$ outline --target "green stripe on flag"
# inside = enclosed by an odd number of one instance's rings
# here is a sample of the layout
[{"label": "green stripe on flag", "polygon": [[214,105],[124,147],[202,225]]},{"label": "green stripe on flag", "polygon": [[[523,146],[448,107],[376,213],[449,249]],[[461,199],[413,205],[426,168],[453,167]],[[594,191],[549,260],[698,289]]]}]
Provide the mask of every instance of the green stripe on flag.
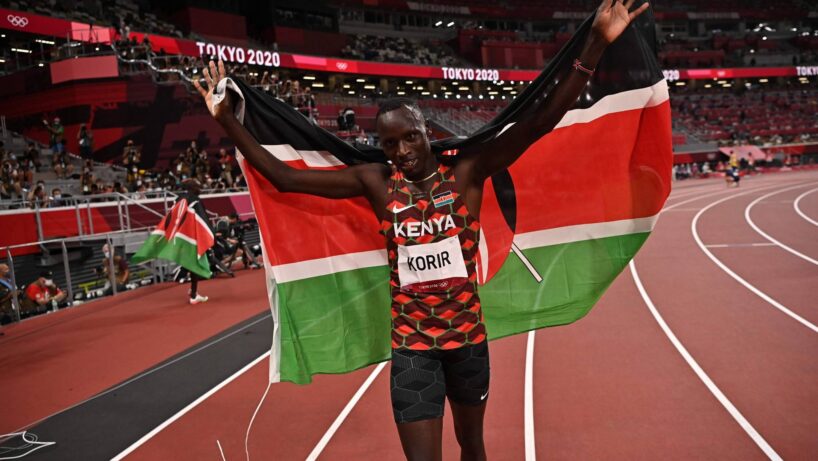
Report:
[{"label": "green stripe on flag", "polygon": [[510,255],[502,268],[489,283],[479,290],[489,338],[496,339],[534,329],[571,323],[585,316],[608,287],[638,251],[650,233],[637,233],[627,235],[597,239],[523,250],[523,254],[543,279],[542,283],[538,283],[530,271],[516,255]]},{"label": "green stripe on flag", "polygon": [[[391,324],[388,266],[381,266],[343,272],[278,284],[281,336],[280,380],[304,384],[309,383],[314,373],[344,373],[390,358]],[[584,316],[644,243],[650,233],[637,233],[628,235],[582,241],[523,250],[524,255],[544,280],[538,284],[529,270],[517,256],[511,255],[496,276],[479,290],[490,340],[539,328],[570,323]]]},{"label": "green stripe on flag", "polygon": [[162,259],[177,263],[186,269],[204,278],[210,278],[212,274],[206,254],[199,257],[197,253],[197,248],[196,244],[182,238],[178,237],[173,238],[170,242],[164,238],[164,234],[151,234],[146,240],[143,245],[132,258],[133,263],[139,263],[155,259]]},{"label": "green stripe on flag", "polygon": [[281,380],[303,384],[310,383],[312,373],[345,373],[389,358],[391,347],[391,322],[389,284],[389,270],[387,266],[341,272],[278,285],[281,338]]}]

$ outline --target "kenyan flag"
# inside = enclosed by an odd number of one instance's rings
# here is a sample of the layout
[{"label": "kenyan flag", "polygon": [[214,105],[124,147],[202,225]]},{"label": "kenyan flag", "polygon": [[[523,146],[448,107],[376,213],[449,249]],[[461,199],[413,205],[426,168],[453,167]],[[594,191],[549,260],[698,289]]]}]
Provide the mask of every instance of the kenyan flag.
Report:
[{"label": "kenyan flag", "polygon": [[194,211],[193,204],[188,204],[186,198],[178,201],[157,226],[142,246],[132,258],[133,263],[139,263],[158,258],[174,262],[188,270],[204,278],[211,278],[211,273],[209,262],[205,253],[214,243],[214,237],[210,229],[202,218]]},{"label": "kenyan flag", "polygon": [[[479,265],[480,293],[490,340],[539,328],[570,323],[584,316],[636,253],[651,232],[670,189],[672,158],[670,112],[667,87],[655,57],[654,21],[647,11],[608,49],[586,90],[554,131],[540,138],[533,134],[525,154],[508,170],[498,174],[485,183]],[[312,374],[346,372],[390,358],[390,302],[385,242],[366,199],[332,200],[302,194],[280,193],[243,161],[261,231],[270,303],[275,324],[270,374],[271,381],[310,382]],[[237,116],[269,152],[297,169],[340,169],[359,162],[385,161],[382,151],[366,146],[351,146],[312,124],[292,108],[237,81],[225,80],[219,85],[238,92]],[[458,148],[502,135],[509,125],[538,110],[546,94],[577,57],[590,27],[591,17],[537,79],[488,125],[467,139],[443,140],[432,145],[437,154],[456,155]]]}]

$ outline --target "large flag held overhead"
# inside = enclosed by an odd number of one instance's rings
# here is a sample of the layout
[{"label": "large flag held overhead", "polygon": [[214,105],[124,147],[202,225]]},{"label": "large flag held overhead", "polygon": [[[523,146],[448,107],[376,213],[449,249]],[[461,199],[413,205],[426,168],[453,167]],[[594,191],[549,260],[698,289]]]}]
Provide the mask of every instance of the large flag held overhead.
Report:
[{"label": "large flag held overhead", "polygon": [[[606,51],[588,87],[554,131],[537,140],[532,133],[531,144],[514,165],[486,182],[481,214],[482,230],[479,267],[480,292],[489,338],[494,339],[539,328],[570,323],[584,316],[636,253],[651,232],[669,191],[672,160],[670,112],[667,86],[656,59],[654,25],[651,11],[644,13]],[[316,373],[344,373],[390,357],[390,298],[384,237],[379,232],[379,226],[366,199],[333,200],[300,194],[279,192],[242,160],[261,231],[270,303],[275,324],[269,379],[307,384]],[[333,170],[364,162],[386,162],[382,151],[368,146],[348,144],[313,124],[289,106],[238,81],[225,78],[217,90],[217,102],[227,87],[236,93],[236,116],[271,154],[295,168]],[[592,23],[589,18],[536,80],[492,121],[467,139],[448,139],[432,143],[437,154],[500,136],[509,125],[539,110],[546,95],[579,55]]]},{"label": "large flag held overhead", "polygon": [[180,199],[172,208],[151,233],[143,245],[132,258],[132,262],[139,263],[158,258],[174,262],[188,270],[204,278],[210,278],[212,274],[206,253],[214,244],[214,236],[208,225],[194,210],[195,203],[190,203],[185,199]]}]

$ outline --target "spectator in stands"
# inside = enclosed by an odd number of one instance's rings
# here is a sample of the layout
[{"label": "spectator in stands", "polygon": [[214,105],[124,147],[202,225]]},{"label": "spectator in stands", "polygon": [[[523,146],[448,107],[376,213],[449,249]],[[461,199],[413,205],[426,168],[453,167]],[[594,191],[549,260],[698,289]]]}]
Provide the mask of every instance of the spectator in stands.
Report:
[{"label": "spectator in stands", "polygon": [[186,179],[190,176],[190,165],[187,160],[187,153],[180,153],[174,161],[172,167],[173,175],[183,180]]},{"label": "spectator in stands", "polygon": [[85,124],[81,124],[80,129],[77,135],[78,142],[80,151],[80,156],[84,159],[88,159],[92,158],[93,146],[93,135],[91,131],[87,128]]},{"label": "spectator in stands", "polygon": [[343,111],[344,121],[345,130],[351,130],[356,124],[356,114],[354,110],[350,107],[346,107]]},{"label": "spectator in stands", "polygon": [[221,148],[218,155],[218,159],[220,171],[219,177],[224,183],[228,187],[233,187],[233,176],[232,176],[234,157],[228,153],[226,149]]},{"label": "spectator in stands", "polygon": [[194,166],[193,168],[195,177],[203,184],[207,184],[207,182],[209,175],[210,166],[207,152],[203,147],[196,155],[194,158]]},{"label": "spectator in stands", "polygon": [[314,119],[316,108],[316,102],[314,96],[311,92],[311,88],[307,87],[303,91],[298,97],[298,101],[296,107],[301,113],[311,120],[315,120]]},{"label": "spectator in stands", "polygon": [[12,198],[12,194],[16,194],[17,197],[21,198],[23,197],[21,176],[17,167],[16,162],[17,161],[7,160],[3,162],[2,169],[0,172],[0,196],[5,199],[9,199]]},{"label": "spectator in stands", "polygon": [[48,207],[52,208],[65,206],[63,197],[62,192],[60,188],[54,188],[52,191],[50,198],[49,196]]},{"label": "spectator in stands", "polygon": [[24,188],[30,186],[33,182],[34,165],[30,162],[23,160],[22,162],[17,159],[16,155],[10,154],[10,161],[15,162],[18,168],[18,173],[20,177],[21,182]]},{"label": "spectator in stands", "polygon": [[25,291],[25,296],[21,306],[21,313],[31,314],[44,312],[51,308],[55,310],[65,301],[67,294],[54,284],[52,271],[43,271],[36,280],[28,285]]},{"label": "spectator in stands", "polygon": [[126,145],[123,149],[123,164],[127,170],[126,180],[129,188],[134,190],[140,175],[141,153],[141,149],[134,145],[133,139],[129,139],[126,143]]},{"label": "spectator in stands", "polygon": [[[130,275],[128,265],[126,259],[121,256],[113,254],[114,277],[116,284],[116,288],[117,292],[121,292],[127,290],[127,284]],[[111,260],[112,255],[109,247],[106,243],[102,248],[103,255],[104,257],[102,261],[101,266],[97,269],[97,273],[106,280],[103,290],[103,295],[112,295],[113,291],[110,274]]]},{"label": "spectator in stands", "polygon": [[37,208],[44,208],[49,206],[49,202],[48,197],[46,194],[44,183],[38,182],[29,192],[27,198],[29,205],[32,209]]},{"label": "spectator in stands", "polygon": [[50,142],[49,146],[54,154],[60,154],[64,152],[64,128],[61,124],[60,117],[55,117],[52,124],[50,126],[47,120],[43,120],[43,124],[49,133],[50,137]]},{"label": "spectator in stands", "polygon": [[93,167],[89,168],[87,165],[83,168],[83,172],[80,178],[80,184],[83,195],[89,195],[93,193],[93,187],[95,184],[95,178],[93,172]]},{"label": "spectator in stands", "polygon": [[41,162],[39,158],[40,154],[40,150],[36,146],[34,142],[29,142],[27,148],[24,152],[23,156],[25,161],[33,165],[33,171],[39,172],[41,166]]},{"label": "spectator in stands", "polygon": [[339,110],[337,121],[338,131],[342,131],[346,130],[346,123],[344,115],[344,110]]},{"label": "spectator in stands", "polygon": [[13,314],[14,310],[13,303],[13,297],[16,290],[9,276],[10,270],[9,266],[6,264],[0,264],[0,325],[10,323],[13,319]]},{"label": "spectator in stands", "polygon": [[247,188],[247,184],[244,176],[240,171],[235,177],[235,179],[233,185],[234,188]]},{"label": "spectator in stands", "polygon": [[291,82],[290,91],[286,97],[285,102],[294,107],[298,108],[301,102],[302,91],[300,87],[300,83],[298,80],[294,80]]},{"label": "spectator in stands", "polygon": [[52,161],[53,168],[57,178],[67,179],[72,174],[75,166],[71,163],[67,153],[63,150],[54,154]]},{"label": "spectator in stands", "polygon": [[355,140],[357,143],[364,144],[369,144],[369,140],[367,135],[365,131],[359,126],[355,126],[356,136]]}]

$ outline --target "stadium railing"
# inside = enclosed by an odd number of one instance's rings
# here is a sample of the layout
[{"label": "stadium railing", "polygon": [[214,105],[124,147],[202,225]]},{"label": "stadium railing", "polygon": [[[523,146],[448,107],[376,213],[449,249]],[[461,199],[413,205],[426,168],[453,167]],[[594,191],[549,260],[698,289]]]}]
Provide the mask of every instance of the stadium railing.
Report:
[{"label": "stadium railing", "polygon": [[[9,267],[8,280],[13,287],[11,299],[2,305],[2,323],[18,322],[25,318],[56,311],[61,308],[76,306],[97,298],[116,295],[124,288],[129,290],[142,286],[165,281],[173,268],[172,264],[154,260],[140,265],[128,264],[129,276],[125,284],[117,284],[116,277],[115,257],[105,258],[102,252],[103,244],[114,250],[113,254],[126,260],[141,246],[155,226],[142,228],[56,239],[3,247],[0,256]],[[37,305],[25,295],[27,287],[38,280],[44,271],[50,272],[54,290],[60,290],[66,295],[64,300],[50,302],[43,306]],[[15,256],[15,251],[21,251],[28,254]],[[103,270],[103,264],[108,266]]]}]

